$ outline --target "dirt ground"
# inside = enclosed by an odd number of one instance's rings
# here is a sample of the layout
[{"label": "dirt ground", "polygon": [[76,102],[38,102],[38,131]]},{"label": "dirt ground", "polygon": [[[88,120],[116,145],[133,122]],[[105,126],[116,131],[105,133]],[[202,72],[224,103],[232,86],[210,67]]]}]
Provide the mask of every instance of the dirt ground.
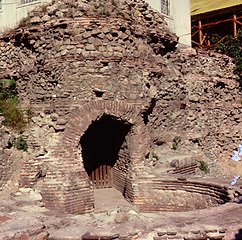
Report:
[{"label": "dirt ground", "polygon": [[[81,239],[83,235],[106,236],[112,236],[116,239],[120,239],[131,240],[136,239],[143,240],[164,239],[192,239],[194,240],[205,233],[217,239],[222,235],[224,240],[241,239],[238,231],[242,232],[242,204],[229,203],[216,207],[208,209],[185,212],[138,213],[132,205],[123,199],[122,195],[116,190],[111,188],[109,189],[99,189],[95,190],[95,208],[94,213],[79,215],[64,214],[46,209],[41,202],[41,195],[37,192],[31,189],[22,189],[9,197],[9,199],[1,200],[0,207],[0,240],[21,239],[59,239],[63,240],[68,239],[74,240]],[[38,232],[38,229],[44,229],[43,235],[34,236],[31,232]],[[23,235],[29,238],[22,238]]]}]

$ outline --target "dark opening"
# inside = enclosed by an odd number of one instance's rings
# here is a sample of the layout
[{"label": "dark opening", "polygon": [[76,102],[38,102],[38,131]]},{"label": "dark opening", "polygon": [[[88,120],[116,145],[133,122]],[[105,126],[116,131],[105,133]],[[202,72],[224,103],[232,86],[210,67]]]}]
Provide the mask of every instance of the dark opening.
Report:
[{"label": "dark opening", "polygon": [[116,32],[114,32],[110,34],[114,37],[118,37],[118,33]]},{"label": "dark opening", "polygon": [[124,32],[128,29],[126,27],[122,27],[121,26],[120,31]]},{"label": "dark opening", "polygon": [[101,119],[93,122],[89,127],[85,133],[81,138],[80,142],[82,149],[82,155],[85,169],[88,174],[89,175],[98,168],[102,165],[107,165],[113,167],[117,160],[119,156],[118,156],[120,149],[122,145],[125,140],[125,136],[127,135],[131,128],[131,124],[130,124],[125,121],[119,120],[113,116],[104,115]]},{"label": "dark opening", "polygon": [[180,103],[180,109],[186,109],[186,104],[184,103]]},{"label": "dark opening", "polygon": [[104,93],[103,91],[94,90],[94,92],[97,98],[98,97],[102,97]]},{"label": "dark opening", "polygon": [[146,125],[149,121],[149,117],[153,111],[154,108],[156,104],[156,99],[154,98],[152,98],[150,104],[149,108],[144,112],[143,111],[143,116],[144,122]]},{"label": "dark opening", "polygon": [[109,66],[109,61],[103,60],[105,61],[101,61],[101,62],[105,68],[106,65],[107,66]]},{"label": "dark opening", "polygon": [[219,82],[214,86],[217,88],[221,88],[221,89],[225,88],[226,84],[223,82]]}]

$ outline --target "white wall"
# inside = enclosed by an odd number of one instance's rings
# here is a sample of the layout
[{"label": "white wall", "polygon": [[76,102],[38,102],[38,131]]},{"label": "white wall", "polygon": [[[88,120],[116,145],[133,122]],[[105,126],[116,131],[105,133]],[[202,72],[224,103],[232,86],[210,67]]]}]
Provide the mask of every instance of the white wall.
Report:
[{"label": "white wall", "polygon": [[[170,0],[169,12],[170,12],[169,16],[165,16],[165,20],[167,21],[168,25],[171,29],[179,38],[179,47],[191,47],[191,26],[190,5],[190,0]],[[146,0],[150,5],[150,6],[156,10],[161,12],[161,0]]]},{"label": "white wall", "polygon": [[191,47],[191,24],[190,5],[190,0],[171,0],[172,3],[170,8],[171,16],[173,16],[174,20],[174,25],[172,29],[176,33],[179,38],[179,41],[180,45],[183,45]]},{"label": "white wall", "polygon": [[24,4],[21,4],[21,0],[2,0],[2,9],[0,9],[0,33],[13,28],[16,27],[22,18],[27,17],[29,11],[33,10],[35,7],[45,2],[49,2],[52,0],[39,0]]},{"label": "white wall", "polygon": [[161,0],[146,0],[146,2],[148,2],[151,7],[156,10],[160,12],[161,10]]}]

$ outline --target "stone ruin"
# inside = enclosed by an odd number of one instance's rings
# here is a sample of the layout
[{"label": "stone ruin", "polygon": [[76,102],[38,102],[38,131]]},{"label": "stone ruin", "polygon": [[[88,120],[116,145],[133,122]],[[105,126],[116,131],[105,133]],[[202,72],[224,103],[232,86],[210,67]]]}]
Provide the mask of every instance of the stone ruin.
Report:
[{"label": "stone ruin", "polygon": [[231,154],[242,141],[242,96],[237,77],[233,72],[234,65],[229,57],[217,53],[198,51],[191,49],[176,50],[177,37],[169,30],[162,15],[154,10],[142,0],[107,0],[103,1],[71,0],[63,0],[39,7],[29,14],[29,18],[21,22],[21,26],[0,37],[0,79],[16,79],[18,94],[23,109],[30,106],[33,114],[32,122],[21,134],[28,142],[28,152],[19,151],[8,145],[11,138],[20,134],[2,125],[0,129],[2,136],[0,143],[1,157],[0,179],[3,193],[10,188],[29,187],[40,190],[46,207],[69,213],[84,213],[92,211],[94,203],[93,188],[113,187],[119,190],[127,200],[133,203],[139,211],[147,212],[158,211],[179,211],[199,209],[224,203],[242,194],[227,184],[218,183],[211,178],[204,178],[204,173],[199,166],[203,163],[207,163],[209,170],[208,176],[221,177],[242,173],[242,163],[231,161]]}]

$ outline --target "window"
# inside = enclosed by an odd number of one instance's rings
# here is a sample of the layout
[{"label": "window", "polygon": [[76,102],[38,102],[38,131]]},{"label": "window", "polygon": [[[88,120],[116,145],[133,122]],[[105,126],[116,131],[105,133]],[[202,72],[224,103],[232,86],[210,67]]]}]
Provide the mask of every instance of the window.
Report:
[{"label": "window", "polygon": [[169,0],[161,0],[161,13],[166,14],[164,15],[169,15]]},{"label": "window", "polygon": [[31,3],[29,2],[37,1],[35,0],[22,0],[22,4]]}]

